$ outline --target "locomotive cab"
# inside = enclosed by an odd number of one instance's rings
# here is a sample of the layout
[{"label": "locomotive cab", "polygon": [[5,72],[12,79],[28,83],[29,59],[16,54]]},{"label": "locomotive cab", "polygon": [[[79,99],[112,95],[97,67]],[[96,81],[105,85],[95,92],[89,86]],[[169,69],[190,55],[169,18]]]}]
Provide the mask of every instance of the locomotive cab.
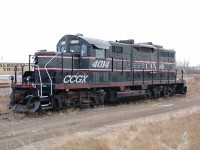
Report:
[{"label": "locomotive cab", "polygon": [[103,59],[105,56],[105,50],[110,48],[111,45],[107,42],[106,41],[92,38],[85,37],[78,35],[64,35],[59,41],[57,45],[57,52],[73,54],[77,54],[81,56],[96,56],[100,58],[102,57]]},{"label": "locomotive cab", "polygon": [[60,39],[57,45],[57,52],[63,53],[67,53],[73,55],[83,56],[87,56],[88,54],[88,52],[89,44],[78,36],[70,35],[66,35]]}]

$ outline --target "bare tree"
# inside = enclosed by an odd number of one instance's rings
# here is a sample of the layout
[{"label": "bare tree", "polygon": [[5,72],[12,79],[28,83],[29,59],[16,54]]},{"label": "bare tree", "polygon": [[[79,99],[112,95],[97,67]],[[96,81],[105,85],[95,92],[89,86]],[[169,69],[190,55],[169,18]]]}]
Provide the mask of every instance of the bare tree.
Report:
[{"label": "bare tree", "polygon": [[200,69],[191,67],[189,65],[189,60],[183,59],[185,60],[181,61],[180,60],[176,62],[177,69],[184,69],[187,74],[200,74]]},{"label": "bare tree", "polygon": [[190,68],[189,63],[190,62],[188,58],[188,60],[184,59],[183,61],[180,60],[176,61],[176,65],[178,69],[185,69],[186,71]]}]

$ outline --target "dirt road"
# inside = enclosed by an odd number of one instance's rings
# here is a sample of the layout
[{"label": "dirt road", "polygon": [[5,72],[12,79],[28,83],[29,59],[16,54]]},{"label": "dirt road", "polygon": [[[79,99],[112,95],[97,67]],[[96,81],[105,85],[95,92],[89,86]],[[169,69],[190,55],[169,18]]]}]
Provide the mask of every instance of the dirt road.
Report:
[{"label": "dirt road", "polygon": [[30,144],[36,143],[40,143],[40,144],[44,141],[54,138],[60,137],[66,135],[76,135],[80,136],[86,133],[90,133],[101,134],[105,133],[112,132],[119,129],[120,125],[127,123],[132,123],[136,120],[140,119],[140,121],[148,118],[165,117],[169,115],[177,114],[177,112],[185,111],[186,113],[195,108],[200,108],[200,94],[194,94],[196,95],[184,96],[176,96],[172,98],[163,99],[155,100],[145,103],[139,104],[126,104],[114,106],[107,106],[96,109],[93,109],[81,111],[68,112],[70,113],[63,112],[33,117],[29,116],[24,116],[19,114],[14,117],[9,115],[5,115],[0,116],[0,149],[15,149],[23,147]]}]

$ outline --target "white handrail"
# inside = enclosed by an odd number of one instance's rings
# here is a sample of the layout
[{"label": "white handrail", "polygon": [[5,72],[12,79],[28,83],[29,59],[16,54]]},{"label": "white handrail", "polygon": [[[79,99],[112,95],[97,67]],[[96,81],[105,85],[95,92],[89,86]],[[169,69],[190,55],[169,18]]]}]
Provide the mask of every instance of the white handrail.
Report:
[{"label": "white handrail", "polygon": [[51,96],[52,94],[52,90],[53,92],[52,85],[52,80],[49,74],[49,72],[48,72],[46,67],[57,55],[61,53],[62,52],[59,52],[49,60],[45,65],[45,66],[44,66],[46,71],[51,83]]},{"label": "white handrail", "polygon": [[177,80],[182,80],[187,81],[187,75],[185,69],[181,68],[183,69],[178,69],[177,72],[178,70],[177,75]]},{"label": "white handrail", "polygon": [[181,69],[183,70],[182,74],[183,72],[183,77],[187,82],[187,75],[185,69]]},{"label": "white handrail", "polygon": [[[43,85],[42,81],[40,71],[39,65],[36,65],[36,66],[38,69],[39,76],[40,82],[40,93],[41,91],[40,97],[42,97],[42,85],[43,87],[42,83]],[[39,93],[38,92],[38,94],[39,94]]]}]

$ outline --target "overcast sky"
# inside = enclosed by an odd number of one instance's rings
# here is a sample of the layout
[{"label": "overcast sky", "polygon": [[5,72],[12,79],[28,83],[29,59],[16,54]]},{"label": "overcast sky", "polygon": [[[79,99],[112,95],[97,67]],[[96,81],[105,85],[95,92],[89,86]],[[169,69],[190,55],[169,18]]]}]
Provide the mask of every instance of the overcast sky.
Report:
[{"label": "overcast sky", "polygon": [[0,60],[27,60],[29,54],[34,54],[34,52],[41,49],[45,49],[53,51],[56,50],[56,45],[58,41],[63,35],[81,33],[85,36],[107,40],[133,39],[137,42],[151,42],[162,45],[167,48],[175,49],[178,60],[189,60],[191,65],[196,65],[200,64],[200,50],[199,46],[200,38],[200,0],[0,0]]}]

